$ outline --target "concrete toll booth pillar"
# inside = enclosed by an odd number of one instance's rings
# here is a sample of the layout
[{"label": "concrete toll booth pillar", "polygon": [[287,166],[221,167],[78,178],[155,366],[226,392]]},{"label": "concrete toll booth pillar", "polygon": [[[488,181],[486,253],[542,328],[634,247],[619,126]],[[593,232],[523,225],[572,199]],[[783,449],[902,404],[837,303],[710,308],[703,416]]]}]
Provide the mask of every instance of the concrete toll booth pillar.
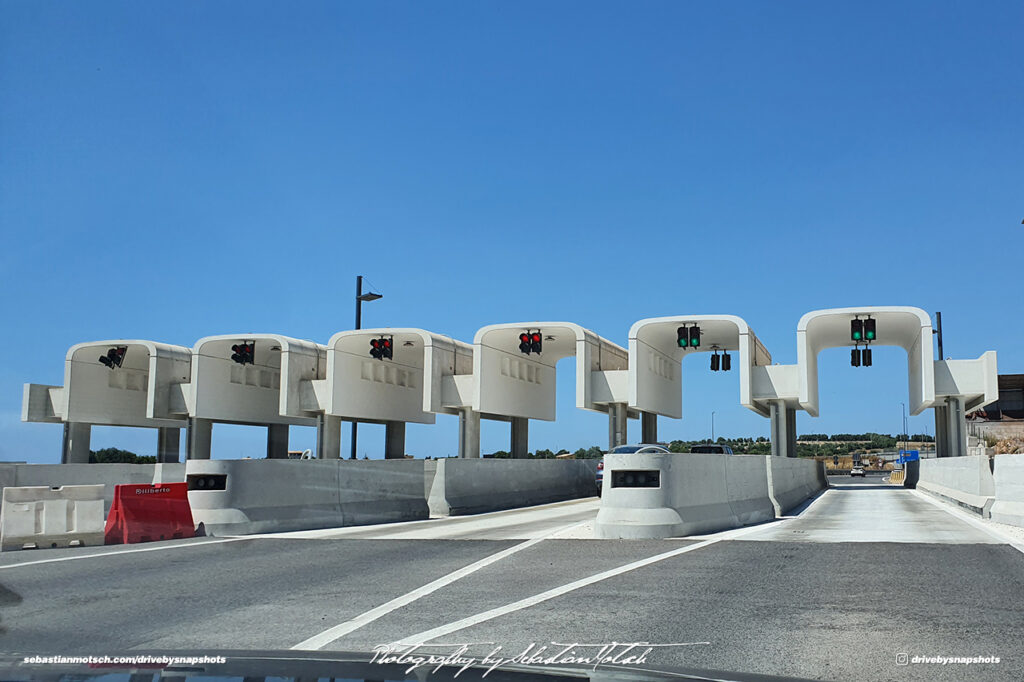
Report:
[{"label": "concrete toll booth pillar", "polygon": [[267,426],[267,459],[288,459],[289,426],[287,424],[272,424]]},{"label": "concrete toll booth pillar", "polygon": [[62,455],[62,463],[88,463],[90,453],[91,425],[86,423],[65,423],[64,428]]},{"label": "concrete toll booth pillar", "polygon": [[178,463],[180,460],[180,429],[176,428],[158,427],[157,462],[162,463]]},{"label": "concrete toll booth pillar", "polygon": [[459,411],[459,450],[458,457],[463,458],[480,458],[480,414],[471,408],[464,408]]},{"label": "concrete toll booth pillar", "polygon": [[341,432],[342,422],[341,418],[333,415],[325,414],[320,414],[318,424],[318,450],[317,457],[321,459],[340,459],[341,453]]},{"label": "concrete toll booth pillar", "polygon": [[609,451],[620,445],[626,444],[627,440],[627,405],[620,403],[612,403],[608,405],[609,429]]},{"label": "concrete toll booth pillar", "polygon": [[796,444],[796,410],[787,406],[785,401],[779,400],[770,402],[770,418],[771,430],[770,435],[772,456],[797,457]]},{"label": "concrete toll booth pillar", "polygon": [[405,438],[406,424],[402,421],[388,421],[385,425],[385,459],[404,459],[405,455]]},{"label": "concrete toll booth pillar", "polygon": [[186,435],[187,445],[187,458],[194,460],[207,460],[211,459],[212,432],[213,422],[208,419],[192,417],[188,419]]},{"label": "concrete toll booth pillar", "polygon": [[657,427],[657,414],[650,412],[641,412],[641,425],[642,435],[641,442],[652,444],[658,442]]},{"label": "concrete toll booth pillar", "polygon": [[966,455],[967,440],[966,421],[966,415],[962,398],[948,397],[942,405],[937,405],[934,409],[935,414],[936,438],[936,457],[956,457]]},{"label": "concrete toll booth pillar", "polygon": [[528,418],[522,417],[511,417],[511,438],[510,449],[512,458],[521,459],[527,458],[528,454],[528,434],[529,422]]}]

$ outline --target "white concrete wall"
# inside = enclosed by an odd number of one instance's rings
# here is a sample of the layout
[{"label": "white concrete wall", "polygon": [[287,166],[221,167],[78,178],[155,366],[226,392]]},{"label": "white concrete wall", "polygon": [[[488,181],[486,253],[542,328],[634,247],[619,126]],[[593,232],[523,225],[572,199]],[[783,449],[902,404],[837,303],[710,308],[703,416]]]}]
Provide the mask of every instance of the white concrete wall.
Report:
[{"label": "white concrete wall", "polygon": [[1012,455],[1004,454],[994,457],[994,486],[995,500],[991,508],[991,520],[999,522],[1024,527],[1024,454]]},{"label": "white concrete wall", "polygon": [[162,482],[180,482],[185,480],[185,465],[173,463],[167,464],[44,464],[0,463],[0,490],[5,487],[79,485],[104,484],[104,509],[106,514],[112,504],[115,484],[130,484],[153,483],[155,472],[159,469],[162,473]]},{"label": "white concrete wall", "polygon": [[[769,493],[765,457],[746,455],[672,454],[606,454],[601,507],[596,522],[596,535],[600,538],[652,538],[680,536],[717,531],[774,519],[774,508]],[[660,470],[660,488],[615,488],[611,486],[614,470]]]},{"label": "white concrete wall", "polygon": [[919,477],[916,488],[940,497],[983,515],[988,515],[995,498],[995,481],[987,456],[966,456],[962,457],[929,458],[920,460]]},{"label": "white concrete wall", "polygon": [[785,457],[768,457],[769,484],[773,500],[777,503],[776,514],[780,515],[798,506],[827,486],[823,463],[808,459]]},{"label": "white concrete wall", "polygon": [[337,460],[189,460],[186,465],[187,479],[206,474],[223,474],[227,476],[226,489],[209,491],[193,489],[188,492],[194,523],[202,523],[209,535],[246,534],[325,528],[421,519],[429,517],[424,488],[424,460],[363,461]]},{"label": "white concrete wall", "polygon": [[455,515],[500,510],[596,495],[597,491],[595,483],[597,460],[524,460],[502,459],[467,459],[450,458],[437,460],[428,500],[432,515]]}]

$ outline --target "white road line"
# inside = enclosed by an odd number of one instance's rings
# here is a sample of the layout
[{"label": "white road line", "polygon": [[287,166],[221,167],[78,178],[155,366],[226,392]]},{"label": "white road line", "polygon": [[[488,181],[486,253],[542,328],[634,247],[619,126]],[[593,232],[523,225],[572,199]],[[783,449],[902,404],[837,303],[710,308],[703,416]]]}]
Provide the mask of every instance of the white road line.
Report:
[{"label": "white road line", "polygon": [[1024,545],[1016,538],[988,524],[967,512],[959,509],[948,503],[943,502],[914,488],[912,492],[920,498],[941,509],[961,520],[983,531],[990,536],[1024,553]]},{"label": "white road line", "polygon": [[424,644],[429,641],[519,610],[525,609],[554,598],[582,588],[664,560],[707,547],[720,542],[765,529],[768,524],[724,531],[714,537],[677,549],[633,562],[586,577],[509,604],[486,611],[419,633],[397,640],[393,644],[397,646],[411,646]]},{"label": "white road line", "polygon": [[390,613],[461,579],[487,566],[539,543],[552,535],[583,524],[586,521],[559,528],[545,535],[522,542],[504,550],[488,556],[385,603],[362,614],[311,637],[290,648],[294,650],[317,650],[346,635]]},{"label": "white road line", "polygon": [[92,558],[110,557],[136,553],[149,552],[195,547],[203,547],[218,544],[250,539],[252,537],[235,537],[231,538],[194,543],[186,543],[168,546],[152,547],[146,547],[101,553],[88,554],[7,564],[0,565],[0,570],[77,560]]}]

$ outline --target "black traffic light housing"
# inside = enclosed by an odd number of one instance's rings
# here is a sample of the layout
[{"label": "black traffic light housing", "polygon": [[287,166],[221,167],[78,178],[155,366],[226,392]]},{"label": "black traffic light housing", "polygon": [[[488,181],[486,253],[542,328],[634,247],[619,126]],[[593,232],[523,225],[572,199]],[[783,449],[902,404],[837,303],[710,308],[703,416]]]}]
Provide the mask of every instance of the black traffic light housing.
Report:
[{"label": "black traffic light housing", "polygon": [[254,364],[255,354],[255,341],[244,341],[244,343],[232,345],[231,349],[233,352],[230,359],[239,364]]},{"label": "black traffic light housing", "polygon": [[864,340],[864,321],[858,318],[851,320],[851,340],[859,343]]},{"label": "black traffic light housing", "polygon": [[689,328],[689,348],[695,348],[700,346],[700,342],[701,330],[699,326],[695,325]]},{"label": "black traffic light housing", "polygon": [[111,347],[105,355],[99,357],[99,362],[112,370],[116,367],[118,368],[122,366],[127,347],[125,346]]},{"label": "black traffic light housing", "polygon": [[851,366],[856,367],[861,366],[861,352],[859,348],[855,348],[851,350]]},{"label": "black traffic light housing", "polygon": [[861,352],[862,361],[862,365],[869,368],[872,364],[872,352],[870,348],[864,348]]},{"label": "black traffic light housing", "polygon": [[865,341],[874,341],[876,338],[876,320],[867,317],[864,321],[863,329]]},{"label": "black traffic light housing", "polygon": [[711,357],[710,363],[710,367],[711,371],[719,371],[720,363],[720,357],[716,350]]},{"label": "black traffic light housing", "polygon": [[677,327],[677,346],[683,348],[687,348],[689,344],[689,335],[688,328],[684,326]]},{"label": "black traffic light housing", "polygon": [[370,347],[370,354],[372,358],[380,360],[393,359],[393,337],[380,336],[379,338],[374,338],[369,341]]},{"label": "black traffic light housing", "polygon": [[721,363],[721,369],[724,371],[730,371],[731,367],[731,356],[726,352],[722,354]]},{"label": "black traffic light housing", "polygon": [[542,351],[542,343],[543,339],[541,330],[526,330],[519,335],[520,342],[519,347],[520,352],[528,355],[532,353],[540,354]]}]

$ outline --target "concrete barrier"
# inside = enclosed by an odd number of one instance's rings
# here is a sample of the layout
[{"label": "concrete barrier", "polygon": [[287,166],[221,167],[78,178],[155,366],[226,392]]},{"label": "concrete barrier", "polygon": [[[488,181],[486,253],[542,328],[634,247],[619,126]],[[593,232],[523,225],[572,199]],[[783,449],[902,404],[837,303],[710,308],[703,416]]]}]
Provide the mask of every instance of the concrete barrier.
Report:
[{"label": "concrete barrier", "polygon": [[769,457],[767,461],[769,486],[777,517],[798,506],[821,490],[828,487],[824,464],[811,459],[780,457]]},{"label": "concrete barrier", "polygon": [[990,516],[993,521],[1024,527],[1024,455],[1001,454],[994,457],[994,502],[991,507]]},{"label": "concrete barrier", "polygon": [[40,548],[104,545],[104,532],[103,485],[72,485],[57,487],[40,486],[26,487],[4,487],[0,509],[0,551],[19,550],[27,547]]},{"label": "concrete barrier", "polygon": [[929,458],[920,460],[919,474],[916,488],[965,508],[973,512],[987,517],[995,500],[995,483],[988,456],[965,456],[963,457]]},{"label": "concrete barrier", "polygon": [[440,516],[479,513],[592,496],[598,494],[595,481],[598,459],[582,460],[465,459],[448,458],[437,460],[428,497],[430,514]]},{"label": "concrete barrier", "polygon": [[422,519],[429,517],[424,488],[424,461],[417,460],[189,460],[186,465],[189,501],[195,524],[201,524],[207,535],[246,534],[315,529]]},{"label": "concrete barrier", "polygon": [[[774,519],[774,508],[769,493],[765,457],[749,455],[673,454],[606,454],[601,507],[594,527],[598,538],[659,538],[713,532]],[[636,480],[651,481],[651,472],[658,472],[658,486],[640,487],[618,486],[615,471],[621,471],[624,479],[632,471]]]},{"label": "concrete barrier", "polygon": [[40,486],[50,487],[59,486],[103,484],[104,515],[109,511],[114,495],[114,486],[118,484],[132,484],[153,483],[159,471],[160,482],[180,482],[185,480],[185,463],[147,464],[46,464],[0,463],[0,488],[13,487]]}]

